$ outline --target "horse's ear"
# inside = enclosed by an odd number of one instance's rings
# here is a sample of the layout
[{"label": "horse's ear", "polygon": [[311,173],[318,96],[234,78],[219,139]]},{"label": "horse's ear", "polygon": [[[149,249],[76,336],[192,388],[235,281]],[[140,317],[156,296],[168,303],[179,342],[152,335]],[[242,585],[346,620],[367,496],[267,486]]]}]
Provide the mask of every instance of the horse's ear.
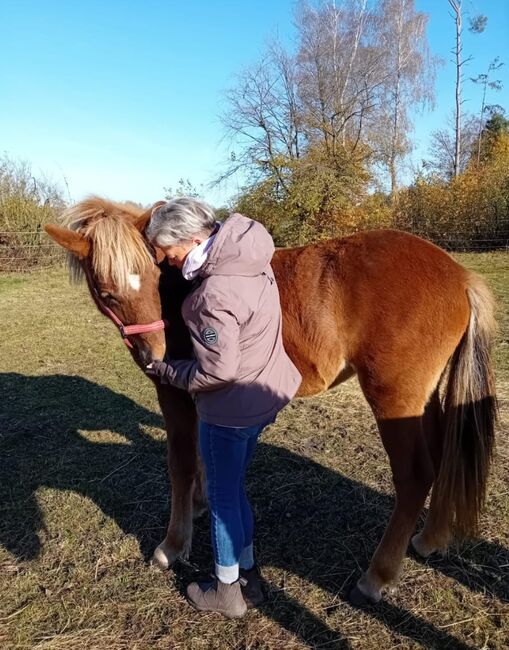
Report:
[{"label": "horse's ear", "polygon": [[90,251],[90,242],[81,234],[71,230],[52,224],[47,224],[43,227],[47,233],[55,242],[75,255],[82,260],[87,257]]},{"label": "horse's ear", "polygon": [[[145,236],[145,230],[152,215],[155,209],[160,206],[166,204],[166,201],[159,201],[154,203],[151,207],[133,221],[134,226]],[[165,259],[165,255],[163,251],[154,245],[154,249],[156,258],[156,263],[159,264]]]},{"label": "horse's ear", "polygon": [[158,207],[165,204],[167,201],[159,201],[155,203],[141,215],[138,217],[134,218],[133,223],[138,230],[143,233],[152,215],[154,210]]},{"label": "horse's ear", "polygon": [[151,216],[151,207],[141,215],[133,218],[132,222],[135,227],[143,234]]},{"label": "horse's ear", "polygon": [[155,246],[154,245],[154,249],[156,258],[156,263],[159,264],[163,261],[166,257],[165,253],[159,248]]}]

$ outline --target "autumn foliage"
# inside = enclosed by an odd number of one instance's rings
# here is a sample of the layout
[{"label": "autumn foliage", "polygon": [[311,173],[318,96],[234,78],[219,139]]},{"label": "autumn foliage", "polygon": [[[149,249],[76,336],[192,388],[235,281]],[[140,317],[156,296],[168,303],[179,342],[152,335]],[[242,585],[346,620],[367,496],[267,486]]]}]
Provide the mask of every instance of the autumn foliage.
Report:
[{"label": "autumn foliage", "polygon": [[487,139],[480,162],[473,157],[464,172],[448,182],[434,176],[418,177],[410,187],[400,192],[393,211],[393,226],[421,234],[443,246],[457,250],[506,248],[509,244],[509,133],[503,132]]},{"label": "autumn foliage", "polygon": [[333,160],[322,151],[314,150],[288,165],[285,178],[287,191],[283,196],[279,190],[279,183],[272,176],[253,185],[240,196],[235,208],[261,221],[269,228],[278,245],[299,245],[327,238],[346,235],[360,230],[378,228],[396,228],[411,231],[451,250],[465,250],[506,248],[509,244],[509,133],[505,128],[495,133],[486,133],[480,162],[474,153],[464,172],[448,181],[434,172],[427,174],[419,173],[409,187],[401,189],[393,199],[386,193],[369,191],[371,176],[366,158],[339,157]]}]

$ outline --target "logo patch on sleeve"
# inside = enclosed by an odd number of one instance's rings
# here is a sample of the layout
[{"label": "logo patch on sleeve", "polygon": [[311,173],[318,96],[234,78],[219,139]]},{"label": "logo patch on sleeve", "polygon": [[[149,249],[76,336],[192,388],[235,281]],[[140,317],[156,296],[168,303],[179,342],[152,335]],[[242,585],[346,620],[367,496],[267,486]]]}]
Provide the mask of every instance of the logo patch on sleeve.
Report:
[{"label": "logo patch on sleeve", "polygon": [[217,332],[214,328],[208,327],[201,332],[201,337],[203,341],[209,345],[215,345],[218,341],[218,336]]}]

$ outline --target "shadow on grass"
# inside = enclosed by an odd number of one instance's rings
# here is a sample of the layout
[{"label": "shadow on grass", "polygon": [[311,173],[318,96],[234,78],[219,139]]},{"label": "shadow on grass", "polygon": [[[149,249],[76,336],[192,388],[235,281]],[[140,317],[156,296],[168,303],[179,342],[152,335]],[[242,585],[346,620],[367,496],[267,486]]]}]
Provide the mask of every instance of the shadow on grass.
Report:
[{"label": "shadow on grass", "polygon": [[[0,519],[0,544],[20,559],[32,559],[37,556],[41,545],[39,533],[44,530],[44,519],[34,494],[40,486],[73,491],[90,498],[126,532],[136,536],[145,555],[153,548],[153,527],[158,531],[165,524],[168,506],[164,454],[164,445],[143,432],[142,425],[162,427],[162,418],[138,405],[130,399],[80,377],[57,375],[34,377],[8,373],[0,375],[0,393],[2,397],[2,409],[0,413],[0,492],[2,515]],[[91,442],[80,432],[109,430],[124,437],[127,444],[108,442]]]},{"label": "shadow on grass", "polygon": [[[0,417],[0,543],[20,560],[36,559],[41,547],[40,537],[45,522],[34,493],[41,486],[73,491],[89,498],[127,534],[135,535],[146,559],[163,537],[168,518],[168,488],[164,444],[143,432],[143,425],[162,427],[162,418],[107,388],[78,377],[56,375],[33,377],[10,373],[0,375],[1,412]],[[331,601],[319,618],[288,594],[284,584],[272,586],[272,598],[263,608],[264,613],[302,639],[307,645],[348,648],[350,643],[325,622],[347,599],[348,591],[360,570],[366,567],[386,524],[393,499],[314,462],[277,446],[261,443],[247,480],[257,516],[257,541],[260,564],[280,567],[286,575],[298,575],[331,595]],[[509,566],[509,551],[495,544],[481,541],[463,550],[461,555],[430,561],[432,568],[451,576],[471,589],[509,601]],[[404,609],[386,602],[366,611],[384,625],[428,647],[466,648],[460,640]],[[203,568],[210,564],[211,557],[207,522],[203,519],[196,524],[193,560]],[[122,435],[130,444],[91,442],[79,431],[107,431]],[[190,568],[179,566],[176,579],[182,582],[190,577]]]}]

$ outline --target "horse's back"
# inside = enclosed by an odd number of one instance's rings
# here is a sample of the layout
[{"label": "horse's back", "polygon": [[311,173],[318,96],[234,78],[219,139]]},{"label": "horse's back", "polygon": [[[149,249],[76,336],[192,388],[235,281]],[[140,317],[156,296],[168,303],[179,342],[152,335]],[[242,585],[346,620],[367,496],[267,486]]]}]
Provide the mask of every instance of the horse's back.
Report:
[{"label": "horse's back", "polygon": [[431,324],[438,325],[439,320],[449,314],[458,316],[461,330],[465,328],[468,317],[466,290],[468,283],[469,271],[455,261],[448,253],[431,243],[416,236],[399,231],[385,230],[360,233],[340,241],[340,280],[339,295],[345,315],[351,328],[355,328],[355,323],[362,323],[363,332],[390,328],[401,335],[401,330]]},{"label": "horse's back", "polygon": [[393,230],[359,232],[351,236],[299,248],[278,250],[272,261],[278,282],[285,319],[284,332],[290,355],[297,358],[297,364],[310,366],[323,380],[323,384],[334,385],[346,368],[355,368],[362,383],[364,376],[375,377],[378,384],[397,384],[399,376],[406,375],[410,393],[413,383],[433,383],[459,342],[468,324],[470,312],[467,294],[469,272],[442,249],[414,235]]}]

